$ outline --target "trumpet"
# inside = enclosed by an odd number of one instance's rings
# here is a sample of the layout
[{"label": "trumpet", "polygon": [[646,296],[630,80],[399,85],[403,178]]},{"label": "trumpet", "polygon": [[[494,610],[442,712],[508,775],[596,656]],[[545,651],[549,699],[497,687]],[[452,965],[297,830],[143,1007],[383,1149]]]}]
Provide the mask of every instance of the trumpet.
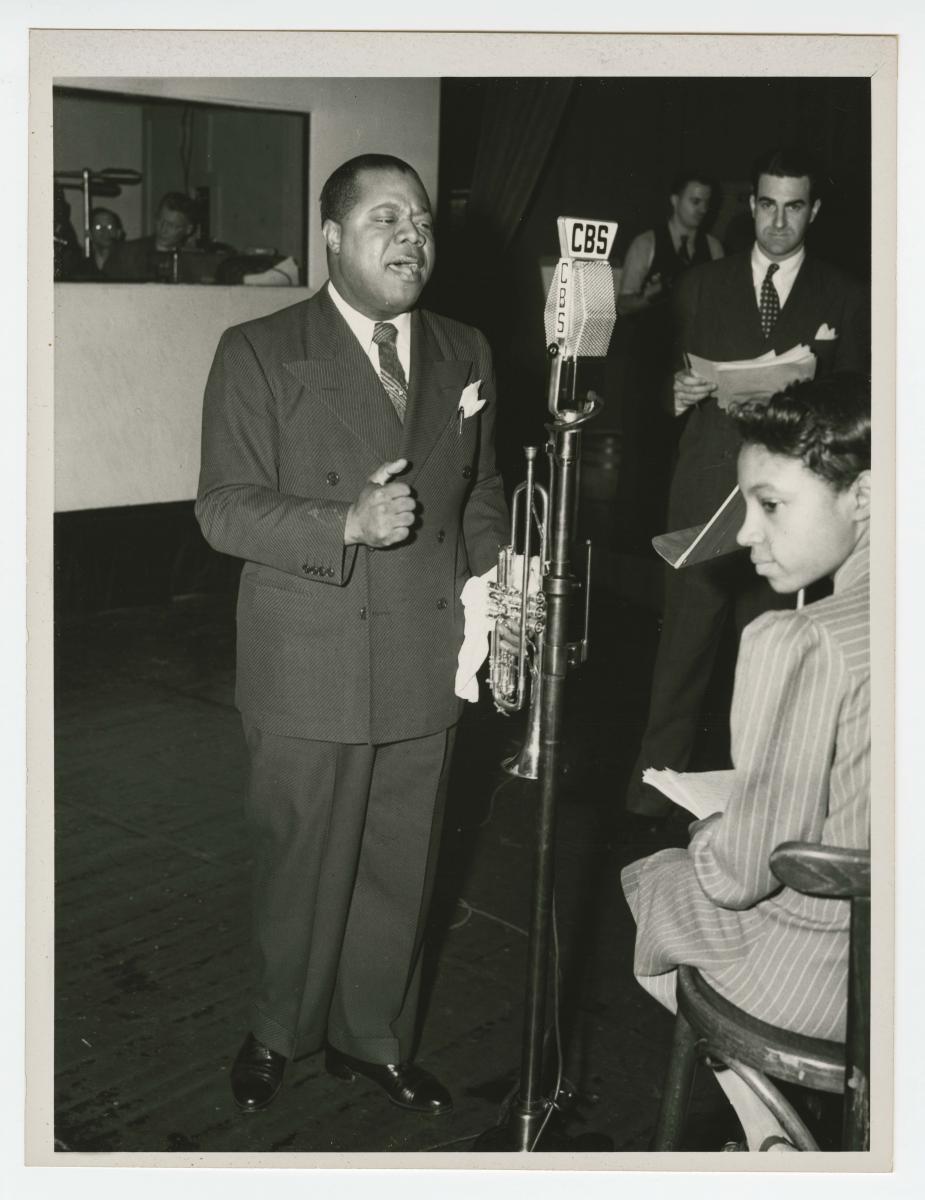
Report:
[{"label": "trumpet", "polygon": [[[530,717],[527,737],[520,751],[501,764],[512,775],[536,780],[539,766],[539,696],[542,684],[546,598],[542,588],[542,577],[546,568],[549,525],[549,497],[546,488],[535,480],[536,447],[526,447],[527,476],[512,494],[511,542],[499,550],[496,582],[488,586],[488,616],[494,621],[491,639],[489,682],[496,709],[506,715],[522,710],[527,702],[528,676],[530,680]],[[505,636],[516,629],[517,649],[511,649]],[[534,533],[539,537],[538,553],[533,555]]]}]

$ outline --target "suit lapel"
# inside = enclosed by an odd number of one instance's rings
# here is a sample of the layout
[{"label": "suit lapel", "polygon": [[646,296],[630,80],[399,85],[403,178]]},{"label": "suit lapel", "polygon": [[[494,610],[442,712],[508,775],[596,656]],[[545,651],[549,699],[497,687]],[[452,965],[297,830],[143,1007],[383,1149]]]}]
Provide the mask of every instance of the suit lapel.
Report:
[{"label": "suit lapel", "polygon": [[807,299],[814,293],[813,283],[814,267],[808,255],[801,264],[786,302],[782,309],[769,342],[778,353],[785,351],[806,338],[805,316]]},{"label": "suit lapel", "polygon": [[406,477],[410,482],[417,476],[449,424],[457,419],[458,405],[472,367],[471,360],[459,360],[445,357],[426,316],[417,310],[412,314],[411,333],[411,374],[408,405],[401,442],[401,456],[409,459],[410,471]]},{"label": "suit lapel", "polygon": [[326,288],[309,302],[306,336],[306,359],[286,361],[283,366],[303,384],[305,403],[321,402],[353,436],[367,445],[380,462],[397,458],[402,434],[402,427],[374,369],[370,360],[330,299]]},{"label": "suit lapel", "polygon": [[764,353],[767,348],[761,327],[759,310],[755,294],[750,253],[741,254],[736,266],[735,287],[735,303],[729,307],[728,321],[733,328],[731,341],[736,345],[751,348],[748,354],[742,354],[737,357],[752,357]]}]

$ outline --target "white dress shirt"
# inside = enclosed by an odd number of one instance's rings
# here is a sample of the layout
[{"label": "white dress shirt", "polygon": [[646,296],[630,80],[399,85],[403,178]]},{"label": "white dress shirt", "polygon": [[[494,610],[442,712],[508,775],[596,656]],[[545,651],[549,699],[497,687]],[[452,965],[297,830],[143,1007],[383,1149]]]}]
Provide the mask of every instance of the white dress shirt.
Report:
[{"label": "white dress shirt", "polygon": [[[777,291],[781,308],[785,305],[806,254],[805,247],[801,246],[797,253],[777,264],[779,269],[773,274],[771,282]],[[753,284],[759,310],[761,305],[761,291],[768,269],[772,262],[762,251],[756,242],[753,246],[751,257]]]},{"label": "white dress shirt", "polygon": [[[379,347],[373,340],[373,332],[377,322],[360,313],[347,303],[329,279],[328,288],[330,297],[356,337],[377,373],[380,374]],[[396,346],[397,354],[405,373],[406,381],[410,384],[411,351],[410,342],[410,311],[388,319],[397,331]]]}]

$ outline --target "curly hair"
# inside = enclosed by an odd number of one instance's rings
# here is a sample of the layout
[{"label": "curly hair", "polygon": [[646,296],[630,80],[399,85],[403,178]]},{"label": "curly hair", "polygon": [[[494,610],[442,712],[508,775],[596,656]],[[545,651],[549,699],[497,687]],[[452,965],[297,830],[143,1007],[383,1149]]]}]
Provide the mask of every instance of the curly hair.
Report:
[{"label": "curly hair", "polygon": [[869,377],[852,373],[837,373],[821,379],[795,383],[767,400],[755,400],[739,406],[732,415],[745,444],[760,445],[773,454],[800,459],[808,469],[838,490],[845,490],[871,463],[871,390]]}]

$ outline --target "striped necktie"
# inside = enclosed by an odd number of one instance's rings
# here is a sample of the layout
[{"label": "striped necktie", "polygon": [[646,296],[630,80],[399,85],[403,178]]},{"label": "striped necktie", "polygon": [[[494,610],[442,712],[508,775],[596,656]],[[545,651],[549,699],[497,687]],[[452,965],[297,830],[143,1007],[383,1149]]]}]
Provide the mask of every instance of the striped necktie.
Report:
[{"label": "striped necktie", "polygon": [[378,347],[381,382],[394,408],[400,422],[403,422],[407,405],[407,383],[404,371],[398,356],[395,344],[398,332],[395,326],[388,322],[377,322],[374,327],[373,340]]},{"label": "striped necktie", "polygon": [[773,280],[773,276],[779,268],[779,264],[772,262],[769,266],[761,287],[759,311],[761,326],[764,337],[768,338],[780,314],[780,300]]}]

